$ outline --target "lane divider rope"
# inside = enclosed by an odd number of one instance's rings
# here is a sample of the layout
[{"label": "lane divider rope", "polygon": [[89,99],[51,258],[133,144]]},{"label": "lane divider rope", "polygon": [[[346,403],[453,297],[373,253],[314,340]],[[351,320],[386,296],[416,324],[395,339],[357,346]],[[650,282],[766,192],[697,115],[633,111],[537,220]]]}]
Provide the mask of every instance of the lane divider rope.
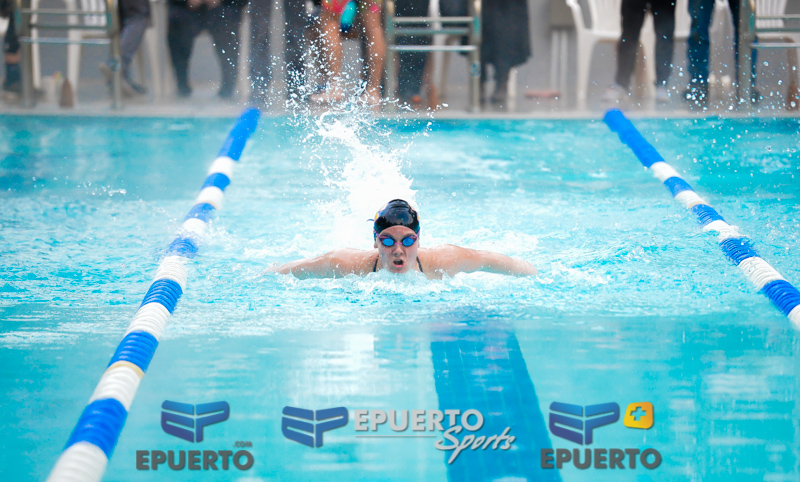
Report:
[{"label": "lane divider rope", "polygon": [[670,190],[674,198],[695,214],[703,230],[717,233],[720,247],[726,256],[743,271],[745,275],[792,323],[796,328],[800,329],[800,292],[776,270],[758,255],[749,238],[741,234],[736,227],[727,223],[720,214],[696,193],[692,188],[663,158],[618,109],[611,109],[604,115],[604,121],[619,137],[622,142],[630,147],[641,163]]},{"label": "lane divider rope", "polygon": [[234,165],[239,159],[250,135],[255,131],[260,115],[257,109],[249,109],[242,113],[210,168],[207,176],[194,205],[185,219],[177,236],[171,243],[141,304],[79,419],[47,480],[51,481],[86,482],[100,480],[113,453],[140,382],[146,372],[168,320],[186,287],[187,275],[186,263],[196,255],[200,241],[203,237],[209,220],[214,211],[221,208],[225,189],[230,182]]}]

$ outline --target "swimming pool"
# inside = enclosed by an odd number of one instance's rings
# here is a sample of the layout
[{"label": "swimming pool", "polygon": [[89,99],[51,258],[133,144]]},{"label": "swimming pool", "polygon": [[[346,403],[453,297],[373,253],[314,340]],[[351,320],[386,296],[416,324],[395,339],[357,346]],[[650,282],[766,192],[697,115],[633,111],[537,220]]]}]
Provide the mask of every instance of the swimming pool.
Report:
[{"label": "swimming pool", "polygon": [[[653,179],[601,121],[374,121],[364,116],[263,119],[238,165],[224,204],[190,269],[189,282],[139,390],[106,473],[106,480],[217,480],[214,470],[137,470],[137,451],[249,450],[255,462],[246,472],[230,467],[225,477],[242,480],[442,479],[657,480],[800,480],[799,352],[796,331],[721,254],[712,237]],[[146,119],[1,117],[0,302],[4,449],[0,454],[0,470],[12,480],[45,479],[148,286],[159,260],[204,180],[206,170],[232,124],[230,119]],[[754,239],[759,253],[790,281],[800,282],[797,119],[647,119],[634,122],[669,162],[732,223]],[[423,244],[451,243],[524,257],[542,272],[535,280],[474,273],[436,282],[377,273],[363,278],[301,281],[263,272],[268,266],[344,246],[369,249],[371,224],[366,221],[383,202],[395,196],[412,197],[420,207]],[[484,435],[498,434],[508,425],[517,439],[510,450],[463,451],[452,465],[434,443],[443,436],[409,438],[356,437],[353,410],[479,410],[485,418]],[[596,429],[593,444],[582,446],[551,433],[548,426],[552,401],[587,406],[615,401],[623,412],[630,402],[652,402],[656,418],[650,430],[630,429],[620,422]],[[571,461],[559,471],[540,468],[540,447],[657,449],[663,460],[656,469],[577,469]],[[226,400],[231,418],[205,429],[205,440],[194,444],[164,433],[160,425],[164,400],[196,404]],[[348,426],[325,433],[324,446],[313,448],[285,439],[280,428],[285,405],[315,410],[343,406],[352,411]],[[375,435],[396,435],[384,425]]]}]

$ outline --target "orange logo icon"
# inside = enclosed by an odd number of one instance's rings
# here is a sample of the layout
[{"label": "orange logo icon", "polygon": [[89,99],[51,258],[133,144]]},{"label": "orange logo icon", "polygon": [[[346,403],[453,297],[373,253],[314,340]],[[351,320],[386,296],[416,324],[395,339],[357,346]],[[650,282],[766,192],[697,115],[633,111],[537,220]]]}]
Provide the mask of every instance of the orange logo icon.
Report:
[{"label": "orange logo icon", "polygon": [[626,410],[623,421],[624,426],[632,428],[644,429],[648,429],[652,427],[654,422],[653,407],[652,403],[648,402],[629,403]]}]

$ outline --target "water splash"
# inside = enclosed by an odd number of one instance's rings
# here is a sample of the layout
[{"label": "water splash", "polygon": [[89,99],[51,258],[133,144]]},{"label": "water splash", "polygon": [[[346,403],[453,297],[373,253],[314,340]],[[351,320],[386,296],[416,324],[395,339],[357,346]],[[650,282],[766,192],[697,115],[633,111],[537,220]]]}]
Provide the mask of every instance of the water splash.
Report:
[{"label": "water splash", "polygon": [[413,166],[407,156],[414,139],[412,135],[399,134],[396,129],[378,121],[372,113],[373,107],[357,101],[347,101],[327,107],[325,111],[317,115],[308,107],[295,106],[294,122],[308,133],[301,141],[309,159],[318,164],[319,171],[323,176],[323,185],[333,188],[334,195],[330,201],[320,202],[313,206],[321,229],[326,230],[343,246],[370,248],[372,244],[371,224],[365,222],[374,217],[375,212],[392,199],[401,198],[416,206],[416,190],[412,188],[413,178],[409,173]]}]

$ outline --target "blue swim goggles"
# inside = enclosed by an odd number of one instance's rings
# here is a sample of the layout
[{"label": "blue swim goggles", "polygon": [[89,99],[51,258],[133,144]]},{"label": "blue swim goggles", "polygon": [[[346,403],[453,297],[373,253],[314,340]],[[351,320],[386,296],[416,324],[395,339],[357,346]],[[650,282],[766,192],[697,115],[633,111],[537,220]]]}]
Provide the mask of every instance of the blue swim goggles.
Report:
[{"label": "blue swim goggles", "polygon": [[[378,237],[379,241],[386,247],[392,247],[397,241],[390,236],[382,235]],[[419,236],[413,235],[409,235],[400,241],[404,247],[408,247],[412,246],[417,240]]]}]

